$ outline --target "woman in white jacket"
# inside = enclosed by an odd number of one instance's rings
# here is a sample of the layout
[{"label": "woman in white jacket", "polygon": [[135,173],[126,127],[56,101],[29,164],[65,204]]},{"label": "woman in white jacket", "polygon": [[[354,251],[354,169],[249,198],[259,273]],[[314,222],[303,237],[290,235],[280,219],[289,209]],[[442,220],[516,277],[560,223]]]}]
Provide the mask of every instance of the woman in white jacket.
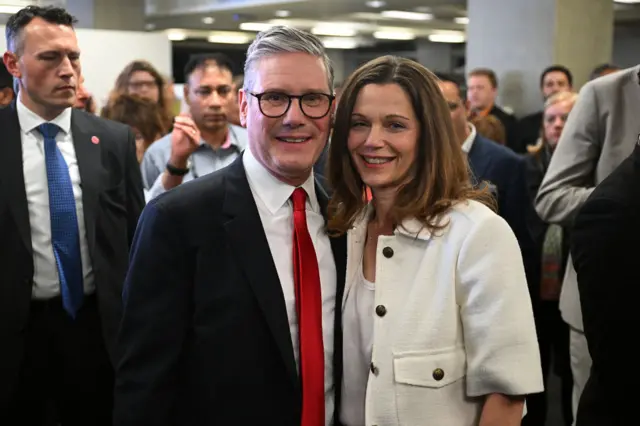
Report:
[{"label": "woman in white jacket", "polygon": [[[520,425],[525,395],[543,390],[539,353],[525,274],[518,244],[507,223],[491,210],[493,203],[489,192],[472,188],[464,155],[453,134],[448,107],[431,72],[413,61],[387,56],[369,62],[353,73],[345,85],[337,110],[329,157],[329,176],[334,192],[330,207],[329,232],[348,235],[347,282],[343,301],[344,367],[340,421],[344,426],[459,426]],[[363,190],[370,187],[373,200],[368,204]]]}]

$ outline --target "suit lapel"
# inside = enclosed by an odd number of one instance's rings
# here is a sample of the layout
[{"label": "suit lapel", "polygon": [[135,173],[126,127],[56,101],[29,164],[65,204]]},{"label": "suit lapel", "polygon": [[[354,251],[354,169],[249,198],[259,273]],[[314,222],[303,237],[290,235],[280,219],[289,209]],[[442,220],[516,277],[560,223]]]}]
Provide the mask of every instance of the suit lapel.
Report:
[{"label": "suit lapel", "polygon": [[81,113],[74,109],[72,113],[71,125],[73,141],[76,154],[81,182],[84,218],[87,234],[87,239],[90,253],[92,258],[96,257],[92,254],[95,246],[95,228],[97,207],[98,199],[102,185],[100,178],[102,169],[101,164],[101,155],[99,143],[93,143],[92,138],[97,136],[99,141],[98,135],[90,133],[85,117]]},{"label": "suit lapel", "polygon": [[223,211],[230,219],[223,225],[228,235],[228,240],[237,258],[241,260],[246,266],[243,270],[254,293],[286,366],[287,373],[295,389],[300,392],[300,385],[295,361],[283,291],[254,199],[247,180],[241,155],[228,167],[225,186],[225,194]]},{"label": "suit lapel", "polygon": [[22,145],[19,122],[15,102],[0,111],[0,127],[3,133],[2,142],[0,142],[0,158],[3,159],[4,167],[0,168],[0,186],[3,186],[8,196],[9,206],[17,226],[17,230],[30,254],[32,251],[31,233],[23,170]]}]

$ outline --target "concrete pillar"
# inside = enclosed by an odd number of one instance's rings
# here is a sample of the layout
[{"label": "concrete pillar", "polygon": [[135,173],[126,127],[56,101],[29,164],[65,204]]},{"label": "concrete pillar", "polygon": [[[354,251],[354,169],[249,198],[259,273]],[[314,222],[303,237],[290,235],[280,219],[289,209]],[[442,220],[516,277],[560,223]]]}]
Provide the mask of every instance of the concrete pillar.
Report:
[{"label": "concrete pillar", "polygon": [[418,62],[426,67],[433,72],[438,72],[449,73],[453,71],[453,48],[452,44],[446,43],[435,43],[422,39],[416,40],[416,57]]},{"label": "concrete pillar", "polygon": [[489,67],[497,73],[499,80],[499,104],[513,109],[517,115],[523,115],[540,109],[541,102],[539,84],[539,77],[542,70],[553,63],[567,66],[574,75],[574,85],[577,90],[586,82],[591,69],[597,64],[611,61],[613,44],[614,2],[610,0],[513,0],[468,0],[468,15],[470,20],[467,31],[466,64],[467,72],[476,67]]}]

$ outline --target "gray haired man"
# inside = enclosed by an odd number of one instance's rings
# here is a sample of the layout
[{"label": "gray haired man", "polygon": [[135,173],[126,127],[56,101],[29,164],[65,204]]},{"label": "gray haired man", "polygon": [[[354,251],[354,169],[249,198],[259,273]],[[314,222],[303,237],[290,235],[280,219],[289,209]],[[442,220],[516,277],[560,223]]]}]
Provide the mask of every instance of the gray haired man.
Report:
[{"label": "gray haired man", "polygon": [[247,52],[244,87],[239,96],[241,122],[248,129],[248,149],[232,165],[161,195],[147,205],[139,223],[124,291],[124,313],[118,344],[122,357],[116,372],[114,424],[121,426],[239,425],[324,426],[332,424],[338,403],[341,379],[341,304],[345,276],[346,240],[328,238],[324,232],[327,195],[314,179],[313,166],[324,149],[330,130],[330,117],[334,106],[332,68],[320,41],[313,35],[287,27],[276,27],[259,34]]}]

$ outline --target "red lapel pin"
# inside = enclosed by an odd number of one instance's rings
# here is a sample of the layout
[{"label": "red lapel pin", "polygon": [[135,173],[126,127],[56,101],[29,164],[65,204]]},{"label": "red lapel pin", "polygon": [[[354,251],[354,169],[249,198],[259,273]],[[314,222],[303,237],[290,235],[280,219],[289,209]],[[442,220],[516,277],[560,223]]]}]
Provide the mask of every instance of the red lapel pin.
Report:
[{"label": "red lapel pin", "polygon": [[94,144],[99,144],[100,141],[98,137],[96,136],[92,136],[91,138],[91,142]]}]

